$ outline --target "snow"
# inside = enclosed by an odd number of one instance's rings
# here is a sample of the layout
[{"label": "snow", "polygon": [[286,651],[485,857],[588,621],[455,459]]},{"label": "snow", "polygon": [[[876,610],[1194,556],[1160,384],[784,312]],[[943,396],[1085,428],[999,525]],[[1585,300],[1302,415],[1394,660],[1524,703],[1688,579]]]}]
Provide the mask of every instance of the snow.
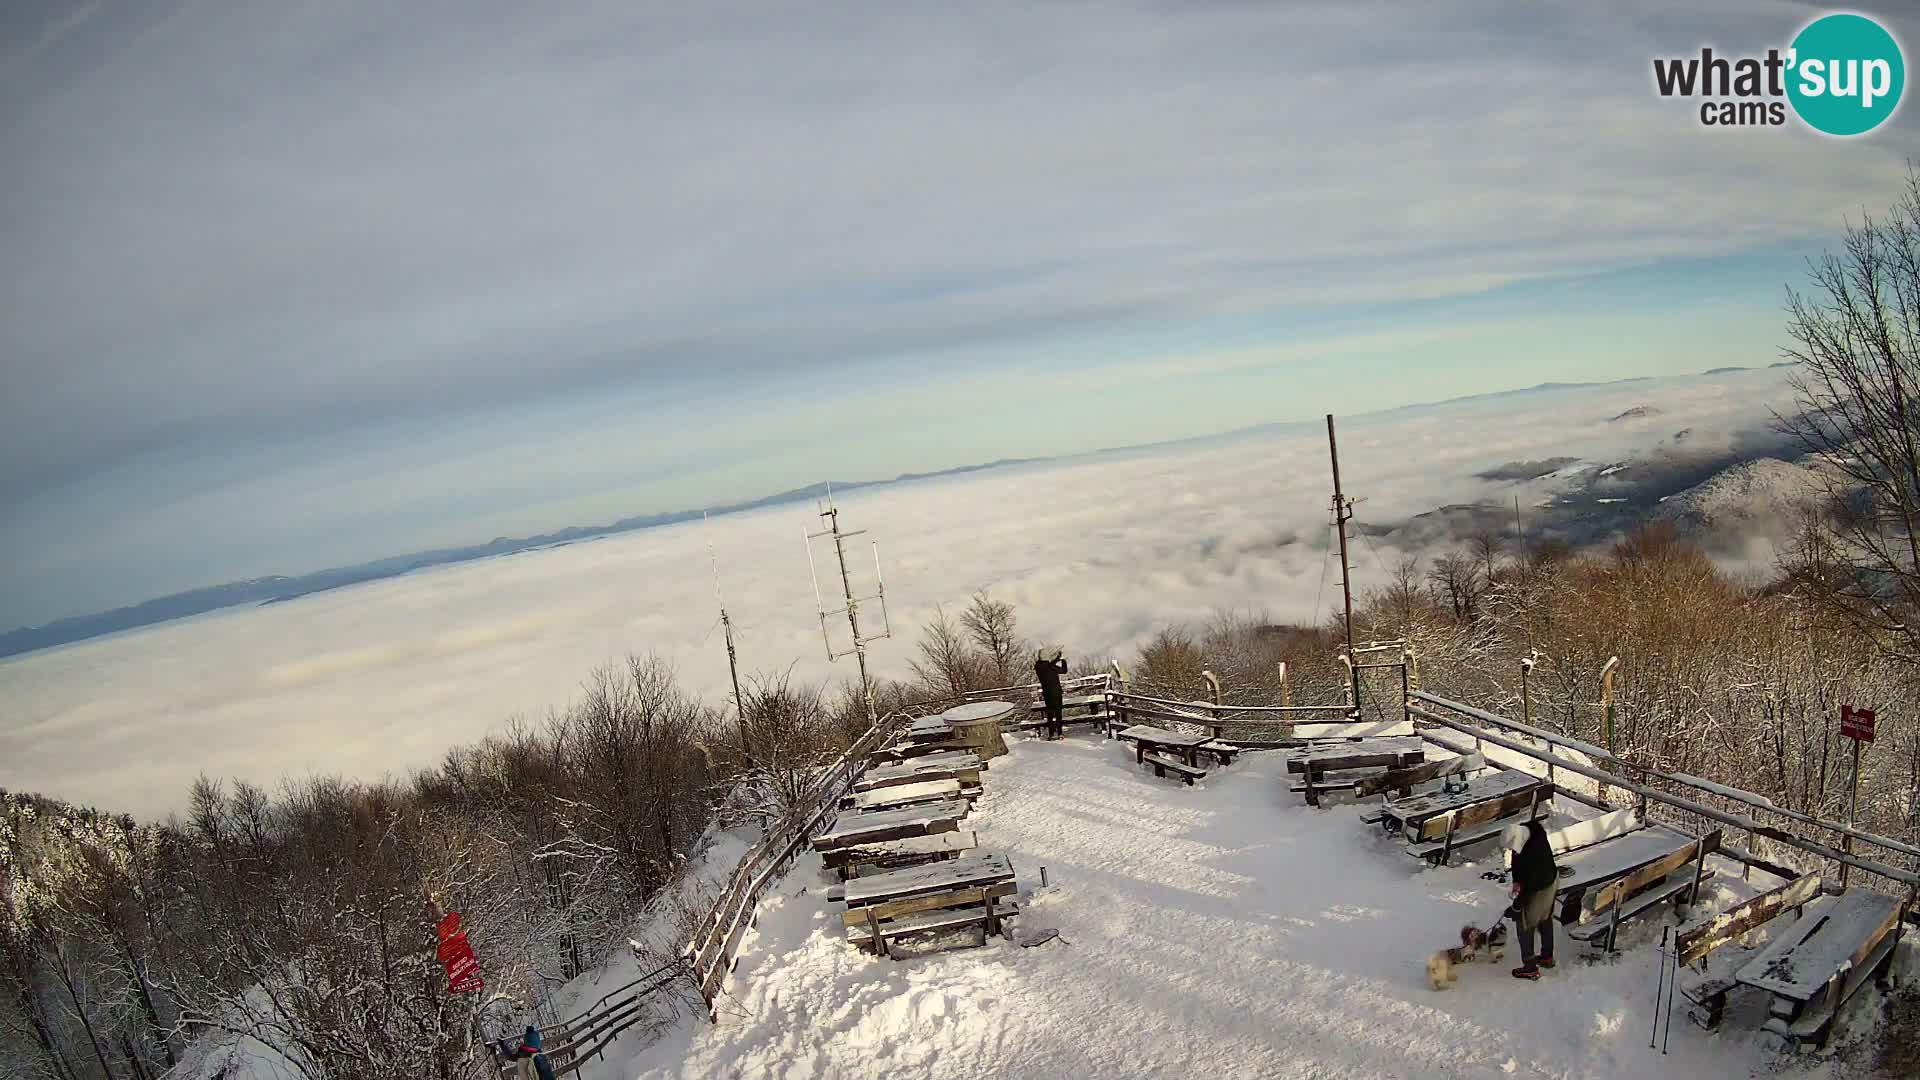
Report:
[{"label": "snow", "polygon": [[[1611,963],[1582,964],[1577,946],[1561,941],[1562,966],[1536,984],[1513,981],[1502,966],[1468,965],[1455,988],[1435,993],[1424,984],[1426,956],[1455,942],[1462,923],[1489,924],[1508,902],[1503,887],[1479,877],[1490,863],[1426,868],[1341,804],[1316,812],[1288,793],[1284,754],[1251,752],[1191,789],[1134,767],[1131,749],[1108,740],[1016,741],[985,778],[985,793],[970,820],[983,849],[1011,857],[1022,889],[1021,934],[1057,927],[1059,940],[1028,950],[996,938],[988,947],[896,962],[864,955],[843,942],[838,910],[823,899],[832,878],[810,854],[768,895],[719,1004],[719,1024],[690,1019],[625,1061],[590,1064],[582,1080],[697,1078],[1150,1077],[1746,1077],[1784,1064],[1736,1014],[1711,1037],[1676,1017],[1669,1056],[1648,1049],[1660,928],[1654,915],[1623,933],[1624,953]],[[1810,1055],[1785,1062],[1792,1075],[1838,1076],[1833,1059]],[[1718,904],[1750,892],[1736,872],[1715,880]],[[1844,1022],[1871,1025],[1871,1009],[1859,1009]]]}]

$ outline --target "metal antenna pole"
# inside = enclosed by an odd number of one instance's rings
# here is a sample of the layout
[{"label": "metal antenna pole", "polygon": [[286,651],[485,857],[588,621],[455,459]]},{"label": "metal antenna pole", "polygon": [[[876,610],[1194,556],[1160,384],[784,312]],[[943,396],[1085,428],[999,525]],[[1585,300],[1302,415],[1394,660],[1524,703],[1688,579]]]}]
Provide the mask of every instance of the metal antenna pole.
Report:
[{"label": "metal antenna pole", "polygon": [[869,725],[877,722],[877,713],[867,663],[864,639],[861,634],[858,619],[859,601],[855,598],[844,551],[844,537],[839,527],[837,506],[830,506],[823,516],[828,517],[846,600],[846,607],[862,688],[862,692]]},{"label": "metal antenna pole", "polygon": [[[751,759],[751,742],[748,723],[744,713],[744,698],[741,692],[738,670],[736,646],[729,615],[721,595],[716,553],[710,538],[708,544],[713,577],[716,602],[719,607],[729,665],[743,754]],[[703,512],[703,525],[708,518]]]},{"label": "metal antenna pole", "polygon": [[1350,665],[1354,711],[1358,715],[1361,704],[1357,659],[1354,654],[1353,619],[1348,542],[1346,523],[1352,516],[1352,504],[1343,496],[1337,452],[1334,417],[1327,413],[1326,419],[1334,488],[1333,513],[1338,534],[1342,571],[1341,578],[1347,655],[1356,662]]},{"label": "metal antenna pole", "polygon": [[[856,657],[860,675],[862,696],[870,727],[879,721],[871,676],[867,665],[866,646],[869,642],[890,637],[890,621],[886,607],[884,581],[881,577],[877,543],[874,547],[876,591],[872,596],[856,596],[845,550],[845,540],[864,534],[864,530],[842,532],[830,488],[819,515],[827,524],[827,528],[818,532],[805,534],[810,570],[813,576],[823,635],[830,662],[850,653]],[[847,617],[852,637],[851,649],[836,651],[827,629],[827,620],[842,611],[827,611],[820,596],[817,571],[813,570],[813,541],[822,537],[832,537],[845,602],[844,612]],[[861,604],[869,600],[879,602],[883,629],[877,633],[863,635],[859,618]]]}]

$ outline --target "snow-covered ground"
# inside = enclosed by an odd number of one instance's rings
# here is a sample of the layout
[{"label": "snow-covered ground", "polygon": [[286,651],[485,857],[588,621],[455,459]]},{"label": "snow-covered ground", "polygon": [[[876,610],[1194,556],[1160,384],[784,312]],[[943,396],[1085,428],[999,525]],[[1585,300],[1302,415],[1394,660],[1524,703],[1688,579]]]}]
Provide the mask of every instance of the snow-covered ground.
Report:
[{"label": "snow-covered ground", "polygon": [[[1437,993],[1424,984],[1424,958],[1453,941],[1461,923],[1489,923],[1505,906],[1504,888],[1479,876],[1489,863],[1430,869],[1360,822],[1352,805],[1310,810],[1289,793],[1282,756],[1252,753],[1190,789],[1137,768],[1121,744],[1078,737],[1061,743],[1019,742],[986,773],[985,794],[969,820],[984,848],[1012,856],[1026,897],[1021,929],[1058,928],[1061,940],[1028,950],[997,939],[987,947],[896,962],[864,956],[842,941],[838,914],[823,898],[830,878],[810,855],[763,904],[713,1026],[690,1019],[628,1060],[590,1067],[582,1080],[691,1078],[1228,1077],[1745,1077],[1764,1072],[1837,1077],[1845,1066],[1826,1054],[1784,1057],[1760,1043],[1749,1003],[1735,1002],[1720,1033],[1708,1036],[1675,1014],[1668,1056],[1650,1049],[1659,926],[1639,926],[1613,962],[1583,963],[1580,946],[1561,940],[1562,966],[1531,985],[1509,978],[1507,964],[1467,966],[1455,988]],[[1837,1042],[1872,1025],[1872,1007],[1854,1009]],[[1736,873],[1722,875],[1716,903],[1743,889]]]}]

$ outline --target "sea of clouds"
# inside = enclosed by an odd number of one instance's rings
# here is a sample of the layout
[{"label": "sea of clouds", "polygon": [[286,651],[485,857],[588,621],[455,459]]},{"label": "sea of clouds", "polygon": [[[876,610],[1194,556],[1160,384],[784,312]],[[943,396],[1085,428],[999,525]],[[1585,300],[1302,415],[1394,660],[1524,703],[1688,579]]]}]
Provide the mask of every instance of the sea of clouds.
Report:
[{"label": "sea of clouds", "polygon": [[[728,691],[707,545],[714,547],[745,670],[820,679],[850,676],[852,661],[827,662],[802,533],[821,524],[804,503],[432,570],[262,607],[239,608],[0,662],[0,785],[150,815],[178,809],[198,773],[264,782],[316,772],[369,778],[432,764],[451,747],[568,703],[591,668],[629,653],[653,652],[673,662],[689,688],[718,704]],[[847,493],[839,500],[845,527],[866,529],[881,545],[894,637],[870,650],[878,674],[906,676],[918,629],[940,603],[956,609],[979,588],[1016,605],[1023,632],[1080,656],[1126,651],[1168,624],[1199,621],[1224,608],[1304,621],[1338,600],[1337,567],[1327,567],[1329,480],[1324,424],[1309,422],[1166,446],[1117,451]],[[1694,445],[1762,428],[1793,400],[1784,370],[1770,369],[1499,395],[1361,416],[1339,422],[1343,478],[1362,522],[1386,526],[1444,504],[1510,498],[1515,488],[1473,475],[1510,461],[1573,456],[1592,462],[1616,461],[1687,430]],[[1355,584],[1377,583],[1398,553],[1390,546],[1357,546]],[[851,546],[857,584],[871,584],[873,561],[863,537]],[[1639,405],[1653,415],[1616,420]]]}]

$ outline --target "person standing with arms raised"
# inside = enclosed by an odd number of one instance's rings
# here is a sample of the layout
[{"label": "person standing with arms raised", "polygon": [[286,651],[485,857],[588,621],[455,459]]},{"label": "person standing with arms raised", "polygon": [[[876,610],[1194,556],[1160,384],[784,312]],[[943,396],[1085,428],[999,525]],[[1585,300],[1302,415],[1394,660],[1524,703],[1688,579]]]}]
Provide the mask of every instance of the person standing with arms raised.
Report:
[{"label": "person standing with arms raised", "polygon": [[1051,659],[1045,657],[1045,649],[1036,652],[1035,672],[1041,688],[1046,725],[1046,736],[1050,741],[1059,739],[1062,735],[1063,713],[1064,704],[1061,677],[1069,668],[1062,656],[1062,650],[1056,649]]}]

